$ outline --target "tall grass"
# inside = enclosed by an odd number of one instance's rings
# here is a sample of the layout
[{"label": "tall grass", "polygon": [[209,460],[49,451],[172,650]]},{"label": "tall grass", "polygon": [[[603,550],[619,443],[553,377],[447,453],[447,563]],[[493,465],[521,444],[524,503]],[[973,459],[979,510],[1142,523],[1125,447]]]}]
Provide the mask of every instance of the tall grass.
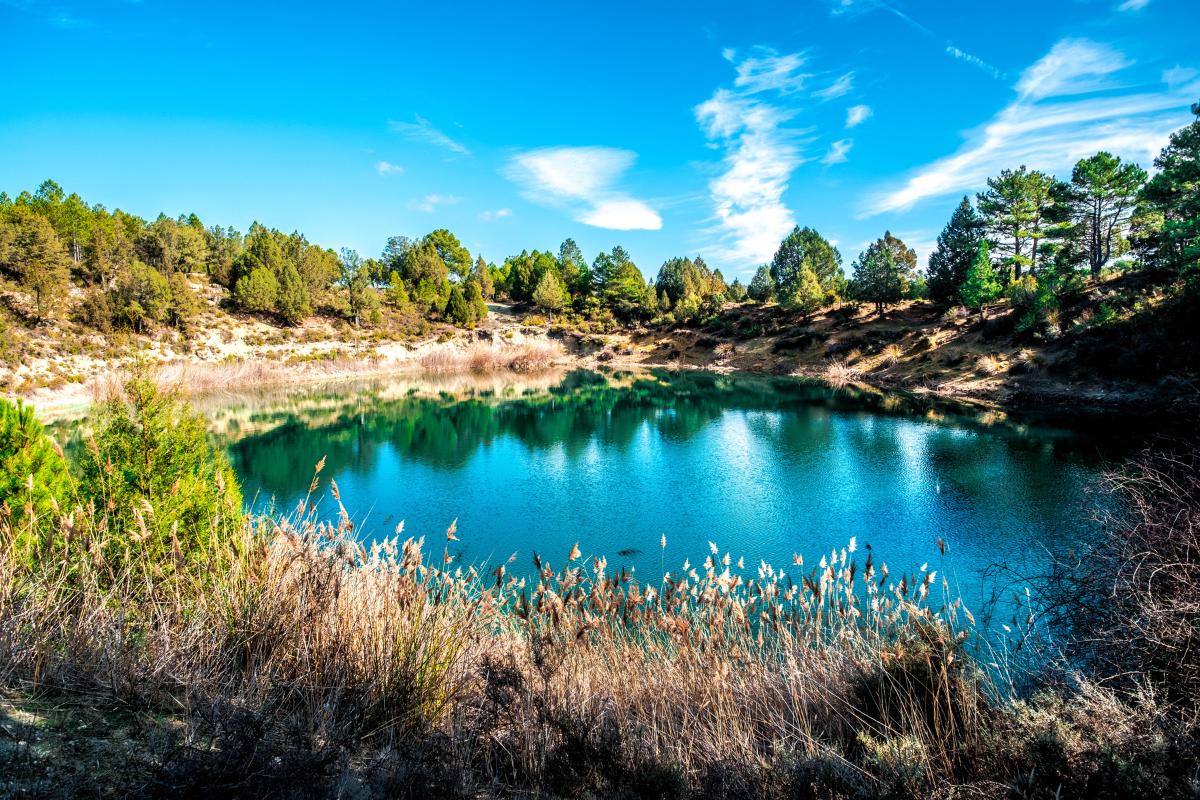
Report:
[{"label": "tall grass", "polygon": [[526,342],[513,345],[503,345],[476,343],[464,348],[449,345],[433,348],[421,356],[420,364],[425,371],[435,373],[451,373],[468,372],[484,374],[506,370],[522,373],[529,373],[549,369],[561,355],[561,351],[550,343]]},{"label": "tall grass", "polygon": [[[1022,700],[997,690],[967,648],[974,621],[933,570],[895,576],[868,551],[861,560],[854,542],[809,562],[751,565],[713,543],[700,561],[669,565],[658,580],[642,582],[581,550],[488,566],[458,563],[455,525],[437,543],[395,535],[365,546],[331,482],[336,518],[323,521],[313,500],[320,493],[319,464],[307,496],[292,512],[261,516],[205,542],[209,558],[134,552],[144,537],[107,527],[111,514],[89,501],[53,512],[59,531],[33,566],[22,556],[10,516],[0,513],[0,681],[7,690],[140,710],[173,720],[163,743],[149,736],[127,746],[151,750],[155,777],[114,793],[239,796],[852,797],[1091,797],[1116,787],[1114,795],[1185,796],[1200,783],[1194,727],[1167,719],[1153,697],[1154,672],[1132,694],[1076,677],[1072,687]],[[1121,629],[1154,645],[1150,628]],[[1148,508],[1135,509],[1141,520],[1167,519]],[[109,559],[115,537],[131,552]]]}]

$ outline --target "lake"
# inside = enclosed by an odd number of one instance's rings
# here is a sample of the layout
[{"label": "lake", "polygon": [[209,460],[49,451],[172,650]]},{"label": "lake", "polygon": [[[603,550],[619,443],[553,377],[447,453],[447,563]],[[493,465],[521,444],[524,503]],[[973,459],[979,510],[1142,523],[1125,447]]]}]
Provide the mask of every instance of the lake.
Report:
[{"label": "lake", "polygon": [[[793,571],[793,553],[804,555],[806,570],[854,538],[861,554],[867,547],[897,575],[927,563],[951,581],[951,590],[978,612],[1006,578],[987,577],[997,565],[1027,575],[1044,566],[1047,553],[1096,536],[1100,460],[1094,436],[909,396],[782,378],[665,371],[641,374],[575,372],[511,384],[500,378],[417,382],[379,382],[210,400],[203,406],[242,481],[248,504],[292,510],[306,493],[317,461],[326,458],[322,479],[334,479],[363,540],[391,535],[402,520],[406,536],[424,536],[439,554],[447,527],[457,519],[459,541],[450,544],[460,562],[497,564],[517,555],[510,569],[530,571],[534,551],[559,568],[577,541],[585,555],[606,557],[612,570],[625,565],[643,580],[657,580],[663,569],[678,571],[686,557],[696,566],[709,554],[709,541],[743,559],[751,576],[762,561]],[[338,508],[322,483],[321,512],[332,519]]]}]

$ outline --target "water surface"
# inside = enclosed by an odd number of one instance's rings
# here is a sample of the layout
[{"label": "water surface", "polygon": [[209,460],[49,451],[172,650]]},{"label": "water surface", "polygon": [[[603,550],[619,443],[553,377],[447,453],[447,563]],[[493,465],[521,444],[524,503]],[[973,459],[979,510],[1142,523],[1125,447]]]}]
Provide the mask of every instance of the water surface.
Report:
[{"label": "water surface", "polygon": [[[461,561],[498,563],[517,553],[516,568],[527,567],[535,551],[559,567],[574,544],[649,579],[708,555],[710,541],[744,559],[751,573],[761,560],[791,569],[793,553],[803,554],[808,565],[854,538],[898,574],[928,563],[952,580],[953,590],[978,609],[996,587],[982,577],[995,564],[1023,573],[1035,572],[1047,553],[1096,536],[1094,488],[1100,467],[1093,438],[1055,428],[1017,424],[991,412],[932,405],[916,398],[855,389],[838,390],[794,379],[664,372],[641,375],[606,375],[578,372],[528,385],[454,386],[449,392],[388,382],[214,404],[207,409],[250,501],[290,509],[303,497],[321,457],[363,539],[389,535],[403,519],[406,535],[424,535],[440,551],[446,527],[457,518],[460,541],[451,545]],[[326,497],[321,510],[331,516],[337,507]]]}]

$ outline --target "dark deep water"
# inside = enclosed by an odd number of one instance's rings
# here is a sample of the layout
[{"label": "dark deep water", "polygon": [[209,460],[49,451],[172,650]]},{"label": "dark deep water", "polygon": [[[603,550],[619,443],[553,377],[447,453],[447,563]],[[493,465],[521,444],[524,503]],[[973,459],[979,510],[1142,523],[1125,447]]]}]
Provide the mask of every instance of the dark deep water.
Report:
[{"label": "dark deep water", "polygon": [[[457,517],[459,542],[451,543],[460,561],[498,563],[516,552],[520,570],[536,550],[559,567],[577,540],[586,555],[606,555],[611,566],[629,565],[645,580],[705,558],[711,541],[744,560],[751,576],[761,560],[792,570],[792,553],[801,553],[809,566],[854,537],[897,575],[927,563],[951,580],[951,590],[978,611],[998,584],[984,575],[995,564],[1029,575],[1045,563],[1046,553],[1098,535],[1094,512],[1104,501],[1095,487],[1101,466],[1095,436],[1008,421],[988,414],[865,390],[838,390],[794,379],[685,373],[607,376],[578,372],[536,388],[496,385],[436,393],[389,384],[280,395],[208,408],[249,501],[291,510],[306,492],[317,460],[327,458],[322,479],[334,479],[363,539],[390,535],[403,519],[406,535],[423,536],[440,552],[446,527]],[[331,518],[337,510],[324,482],[320,509]]]}]

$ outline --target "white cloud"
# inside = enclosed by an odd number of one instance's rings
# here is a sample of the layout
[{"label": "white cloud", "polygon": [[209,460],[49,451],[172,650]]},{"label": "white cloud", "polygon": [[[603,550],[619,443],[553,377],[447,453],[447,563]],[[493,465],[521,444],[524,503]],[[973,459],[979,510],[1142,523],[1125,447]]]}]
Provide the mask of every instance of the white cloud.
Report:
[{"label": "white cloud", "polygon": [[552,206],[569,208],[576,221],[597,227],[619,230],[657,230],[662,228],[662,218],[645,203],[633,198],[616,186],[620,177],[631,168],[636,159],[635,152],[614,148],[594,146],[590,147],[551,147],[526,152],[515,156],[504,170],[504,174],[523,188],[523,195],[534,202]]},{"label": "white cloud", "polygon": [[501,208],[496,210],[485,210],[479,214],[480,219],[487,221],[493,221],[505,218],[511,217],[513,213],[511,209],[507,208]]},{"label": "white cloud", "polygon": [[1023,72],[1015,87],[1018,96],[973,134],[957,152],[917,169],[902,187],[868,200],[865,216],[908,209],[923,199],[977,190],[1002,169],[1021,165],[1064,174],[1079,160],[1102,149],[1147,165],[1159,153],[1171,132],[1188,121],[1187,107],[1200,86],[1186,80],[1186,72],[1172,73],[1175,80],[1183,79],[1186,85],[1168,85],[1165,90],[1131,92],[1117,87],[1111,76],[1131,65],[1122,54],[1110,48],[1081,40],[1065,40],[1055,45],[1051,52]]},{"label": "white cloud", "polygon": [[847,111],[845,126],[847,128],[853,128],[870,118],[873,114],[871,107],[867,105],[856,105],[850,107]]},{"label": "white cloud", "polygon": [[[748,93],[757,93],[767,91],[774,91],[786,94],[802,90],[812,74],[799,72],[807,60],[805,53],[795,53],[780,55],[768,48],[756,48],[754,56],[748,57],[735,64],[737,75],[734,85]],[[736,52],[727,48],[722,54],[728,61],[735,62]]]},{"label": "white cloud", "polygon": [[1147,6],[1150,0],[1125,0],[1118,6],[1118,10],[1124,12],[1133,11],[1137,11]]},{"label": "white cloud", "polygon": [[955,58],[978,68],[997,79],[1001,79],[1004,75],[1000,70],[982,59],[955,46],[948,44],[945,49],[945,53]]},{"label": "white cloud", "polygon": [[1109,88],[1109,76],[1129,66],[1132,62],[1127,61],[1123,54],[1105,45],[1098,44],[1082,39],[1064,39],[1055,44],[1049,53],[1023,72],[1015,87],[1022,100],[1037,100],[1089,93]]},{"label": "white cloud", "polygon": [[1169,89],[1175,89],[1184,87],[1194,83],[1200,74],[1196,69],[1184,67],[1177,65],[1175,67],[1168,69],[1163,72],[1162,79]]},{"label": "white cloud", "polygon": [[825,156],[822,158],[821,163],[827,165],[842,163],[846,162],[848,159],[847,155],[853,145],[853,139],[842,139],[832,143]]},{"label": "white cloud", "polygon": [[824,100],[828,100],[843,96],[851,91],[853,87],[854,72],[850,71],[842,75],[833,83],[824,89],[813,92],[814,96],[818,97]]},{"label": "white cloud", "polygon": [[394,132],[399,133],[412,140],[428,144],[448,150],[459,155],[471,155],[470,151],[466,146],[455,140],[436,128],[426,119],[418,115],[414,115],[414,122],[389,121],[389,126]]},{"label": "white cloud", "polygon": [[396,165],[384,160],[376,162],[375,169],[379,175],[384,176],[395,174],[401,174],[405,171],[402,166]]},{"label": "white cloud", "polygon": [[413,203],[411,207],[416,210],[428,213],[434,213],[439,206],[457,204],[461,199],[460,197],[449,195],[429,194],[420,200]]},{"label": "white cloud", "polygon": [[719,226],[724,230],[720,256],[741,266],[761,263],[770,259],[783,236],[795,226],[795,219],[782,200],[792,173],[804,161],[796,141],[797,132],[782,127],[794,114],[763,100],[725,89],[718,89],[710,99],[696,107],[695,115],[709,141],[724,150],[723,173],[709,182],[709,188]]}]

